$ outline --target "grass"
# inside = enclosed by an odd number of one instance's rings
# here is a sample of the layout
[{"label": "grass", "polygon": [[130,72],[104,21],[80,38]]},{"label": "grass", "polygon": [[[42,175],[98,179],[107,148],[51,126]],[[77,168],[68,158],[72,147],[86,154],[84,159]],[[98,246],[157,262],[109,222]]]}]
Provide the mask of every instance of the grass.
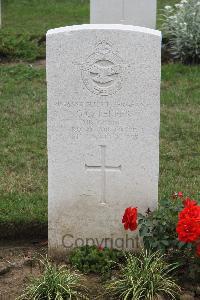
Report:
[{"label": "grass", "polygon": [[[44,68],[33,67],[27,64],[21,64],[14,66],[5,65],[0,66],[0,91],[1,95],[0,106],[0,134],[1,138],[0,149],[0,175],[1,179],[0,192],[0,222],[25,223],[36,222],[43,223],[47,222],[47,166],[46,143],[46,95],[45,72]],[[160,173],[159,198],[168,197],[174,191],[183,191],[189,195],[199,193],[200,179],[199,171],[200,167],[200,145],[199,140],[200,116],[199,94],[200,84],[199,80],[200,70],[199,66],[187,66],[169,64],[162,67],[161,115],[160,158]]]},{"label": "grass", "polygon": [[17,0],[3,0],[2,6],[3,12],[3,20],[2,18],[3,27],[8,29],[13,32],[18,33],[25,33],[27,32],[32,35],[43,35],[48,29],[62,26],[85,23],[89,23],[89,0],[25,0],[21,1]]},{"label": "grass", "polygon": [[0,56],[9,60],[18,60],[33,61],[36,59],[45,58],[45,35],[48,29],[58,27],[75,24],[88,23],[89,21],[89,0],[25,0],[21,1],[15,0],[3,0],[2,7],[2,29],[0,33]]},{"label": "grass", "polygon": [[[78,24],[89,23],[89,0],[25,0],[21,1],[17,0],[2,0],[3,17],[2,22],[4,27],[18,34],[27,32],[33,35],[41,35],[45,33],[48,29],[58,27],[69,25]],[[158,20],[160,17],[160,9],[166,5],[170,5],[174,3],[178,2],[178,0],[158,0]]]},{"label": "grass", "polygon": [[200,166],[200,140],[199,136],[200,122],[200,110],[199,95],[200,83],[198,79],[200,75],[200,68],[197,66],[187,66],[169,64],[162,67],[161,107],[161,122],[160,145],[160,198],[166,197],[173,191],[183,191],[189,195],[200,196],[199,190],[200,184],[200,176],[199,172]]},{"label": "grass", "polygon": [[[45,35],[48,29],[69,25],[78,24],[89,23],[89,0],[25,0],[21,1],[17,0],[2,0],[2,29],[0,32],[0,56],[10,60],[17,59],[28,61],[33,61],[40,58],[45,58]],[[161,25],[160,14],[161,14],[160,9],[164,7],[164,5],[176,3],[179,0],[158,0],[157,25],[159,29]]]},{"label": "grass", "polygon": [[0,222],[29,222],[29,221],[42,223],[47,221],[47,174],[46,141],[46,97],[45,74],[44,69],[35,69],[28,65],[20,65],[16,66],[1,66],[0,71],[0,91],[1,95],[0,106],[0,135],[1,139],[0,148],[0,176],[1,180],[0,191]]}]

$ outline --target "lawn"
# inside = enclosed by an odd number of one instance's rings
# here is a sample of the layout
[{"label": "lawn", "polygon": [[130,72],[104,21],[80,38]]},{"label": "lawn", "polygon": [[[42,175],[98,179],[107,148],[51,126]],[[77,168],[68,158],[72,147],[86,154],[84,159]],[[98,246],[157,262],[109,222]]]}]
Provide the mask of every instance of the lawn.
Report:
[{"label": "lawn", "polygon": [[[46,137],[46,94],[45,67],[20,62],[22,63],[0,64],[0,136],[1,140],[0,147],[0,234],[5,236],[1,229],[11,223],[13,232],[27,228],[27,233],[32,228],[47,224],[47,160]],[[183,191],[189,195],[199,196],[200,177],[199,173],[200,165],[200,140],[199,135],[200,121],[199,88],[200,68],[196,66],[185,66],[177,64],[162,65],[161,106],[160,164],[159,198],[168,197],[174,191]],[[44,36],[47,29],[59,26],[89,22],[89,0],[25,0],[21,1],[15,0],[3,0],[3,29],[0,34],[0,54],[4,55],[7,50],[14,59],[17,52],[29,54],[21,57],[32,58],[38,57],[38,50],[41,46],[42,50],[39,56],[44,55],[45,43],[35,45],[35,38]],[[157,7],[160,8],[167,4],[174,3],[174,0],[160,0]]]},{"label": "lawn", "polygon": [[[2,21],[3,23],[3,27],[10,29],[12,32],[19,33],[27,32],[33,35],[40,35],[44,34],[48,29],[63,26],[77,24],[83,24],[89,22],[89,0],[31,0],[25,0],[21,1],[17,0],[2,0],[3,17]],[[173,0],[158,0],[158,26],[160,23],[160,9],[166,5],[173,4],[179,1]]]},{"label": "lawn", "polygon": [[[17,0],[2,0],[3,17],[2,22],[4,28],[7,28],[13,32],[18,33],[27,33],[34,35],[41,35],[45,33],[48,29],[68,25],[88,23],[89,21],[89,0],[31,0],[25,0],[21,1]],[[158,0],[158,20],[160,19],[161,9],[166,5],[172,4],[178,2],[178,0]]]},{"label": "lawn", "polygon": [[3,17],[2,22],[4,27],[16,33],[28,33],[32,35],[41,35],[45,34],[48,29],[58,27],[69,25],[85,23],[89,23],[89,0],[25,0],[21,1],[17,0],[3,0]]},{"label": "lawn", "polygon": [[45,70],[32,68],[28,65],[19,65],[15,66],[0,66],[0,92],[1,96],[0,105],[0,135],[1,139],[0,148],[0,176],[1,180],[0,189],[0,222],[4,223],[23,223],[42,224],[47,222],[47,179],[46,122],[46,97]]},{"label": "lawn", "polygon": [[[17,0],[2,0],[2,29],[0,32],[0,55],[8,59],[19,59],[33,61],[34,59],[45,58],[45,35],[48,29],[75,24],[89,23],[89,0],[25,0],[21,1]],[[172,4],[177,2],[179,0],[158,0],[157,27],[161,27],[161,9],[167,4]]]}]

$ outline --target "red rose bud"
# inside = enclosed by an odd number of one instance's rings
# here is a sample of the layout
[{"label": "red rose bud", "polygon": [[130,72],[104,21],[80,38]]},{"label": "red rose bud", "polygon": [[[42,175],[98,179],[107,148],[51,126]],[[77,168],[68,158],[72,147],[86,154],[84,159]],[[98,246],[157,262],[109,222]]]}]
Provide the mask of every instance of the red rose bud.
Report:
[{"label": "red rose bud", "polygon": [[183,196],[183,192],[178,192],[177,197],[182,198]]},{"label": "red rose bud", "polygon": [[137,229],[137,208],[133,207],[128,207],[130,208],[126,208],[124,215],[122,219],[122,222],[124,225],[125,230],[131,229],[129,230],[133,231]]}]

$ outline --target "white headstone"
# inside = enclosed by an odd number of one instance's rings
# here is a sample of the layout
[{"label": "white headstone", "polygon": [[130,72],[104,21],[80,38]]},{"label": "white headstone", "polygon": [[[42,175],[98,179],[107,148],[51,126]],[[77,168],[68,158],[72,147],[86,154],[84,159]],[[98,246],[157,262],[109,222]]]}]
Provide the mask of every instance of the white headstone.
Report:
[{"label": "white headstone", "polygon": [[[119,248],[123,242],[122,248],[137,248],[136,241],[127,240],[127,236],[121,221],[125,208],[130,206],[138,207],[139,212],[145,212],[148,208],[152,210],[157,207],[159,162],[159,130],[160,108],[160,66],[161,36],[159,31],[144,28],[122,25],[84,25],[60,28],[48,31],[47,36],[47,72],[48,94],[48,166],[49,174],[48,179],[49,223],[49,246],[52,254],[57,250],[61,252],[76,246],[88,243],[95,243]],[[134,234],[130,231],[129,238],[133,238]]]},{"label": "white headstone", "polygon": [[156,29],[156,16],[157,0],[90,0],[90,23],[95,24],[125,24],[150,28]]}]

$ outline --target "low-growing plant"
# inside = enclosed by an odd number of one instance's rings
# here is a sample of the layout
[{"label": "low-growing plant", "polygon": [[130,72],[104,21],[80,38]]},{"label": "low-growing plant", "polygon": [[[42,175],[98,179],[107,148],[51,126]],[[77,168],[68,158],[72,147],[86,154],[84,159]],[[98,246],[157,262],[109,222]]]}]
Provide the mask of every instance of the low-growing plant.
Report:
[{"label": "low-growing plant", "polygon": [[113,299],[132,300],[137,300],[141,299],[146,300],[152,300],[159,299],[160,296],[168,296],[172,299],[176,299],[176,297],[180,292],[180,288],[175,282],[171,275],[172,271],[176,268],[176,264],[167,264],[165,261],[163,256],[157,252],[151,254],[146,251],[142,251],[138,256],[130,253],[126,255],[126,263],[120,266],[120,275],[118,279],[115,279],[106,284],[106,294],[110,295]]},{"label": "low-growing plant", "polygon": [[164,40],[165,39],[169,40],[169,50],[174,58],[180,60],[184,63],[200,63],[200,0],[181,0],[181,2],[173,6],[165,6],[162,19],[163,23],[162,28]]},{"label": "low-growing plant", "polygon": [[67,300],[72,299],[76,300],[81,299],[89,299],[87,295],[87,290],[84,286],[80,284],[80,277],[77,273],[71,272],[65,266],[59,267],[53,265],[47,258],[43,261],[39,261],[44,265],[44,271],[42,275],[37,278],[33,278],[30,284],[25,290],[23,294],[17,300]]},{"label": "low-growing plant", "polygon": [[103,280],[107,279],[111,276],[112,270],[116,265],[116,263],[118,263],[123,260],[124,256],[124,255],[120,250],[99,247],[86,245],[86,246],[79,247],[74,249],[71,253],[69,259],[70,263],[74,266],[79,270],[86,274],[93,273],[100,274]]}]

